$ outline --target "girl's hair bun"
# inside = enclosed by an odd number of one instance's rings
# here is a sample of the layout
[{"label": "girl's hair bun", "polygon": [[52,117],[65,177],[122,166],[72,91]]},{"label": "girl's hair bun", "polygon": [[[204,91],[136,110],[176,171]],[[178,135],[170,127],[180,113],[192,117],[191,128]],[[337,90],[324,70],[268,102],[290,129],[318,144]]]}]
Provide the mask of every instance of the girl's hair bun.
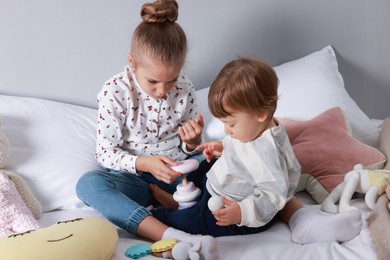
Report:
[{"label": "girl's hair bun", "polygon": [[178,3],[174,0],[158,0],[152,3],[147,3],[142,6],[141,13],[142,20],[146,23],[157,23],[170,22],[174,22],[177,20],[178,16]]}]

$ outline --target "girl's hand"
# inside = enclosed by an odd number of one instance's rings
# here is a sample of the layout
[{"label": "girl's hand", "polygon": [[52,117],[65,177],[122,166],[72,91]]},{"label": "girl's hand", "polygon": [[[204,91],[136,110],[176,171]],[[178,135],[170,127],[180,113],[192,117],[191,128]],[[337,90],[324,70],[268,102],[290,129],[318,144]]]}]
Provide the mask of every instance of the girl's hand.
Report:
[{"label": "girl's hand", "polygon": [[207,160],[209,162],[215,157],[220,157],[222,154],[223,149],[223,145],[222,142],[212,141],[214,142],[205,143],[198,146],[197,150],[201,150],[204,149],[203,154],[204,156]]},{"label": "girl's hand", "polygon": [[192,151],[201,143],[202,137],[202,133],[204,125],[204,120],[201,114],[198,111],[197,116],[197,121],[190,119],[186,124],[181,126],[178,128],[179,134],[183,142],[186,143],[188,151]]},{"label": "girl's hand", "polygon": [[226,206],[212,213],[217,221],[216,224],[220,226],[227,226],[241,223],[241,218],[242,218],[241,214],[241,210],[239,204],[236,202],[231,201],[225,198],[222,198],[222,200],[225,205]]},{"label": "girl's hand", "polygon": [[155,178],[168,184],[170,184],[182,175],[181,174],[171,169],[169,166],[175,166],[179,164],[168,157],[164,156],[146,156],[144,157],[138,157],[136,161],[136,167],[137,171],[142,172],[148,172],[152,174]]}]

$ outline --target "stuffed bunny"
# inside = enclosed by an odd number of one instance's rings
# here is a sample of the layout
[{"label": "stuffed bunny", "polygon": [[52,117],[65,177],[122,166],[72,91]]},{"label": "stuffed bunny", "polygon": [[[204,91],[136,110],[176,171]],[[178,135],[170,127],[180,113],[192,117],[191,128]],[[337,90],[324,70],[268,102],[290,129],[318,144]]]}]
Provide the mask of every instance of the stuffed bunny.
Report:
[{"label": "stuffed bunny", "polygon": [[[347,173],[343,182],[336,187],[321,204],[321,210],[332,213],[348,211],[349,210],[354,210],[357,208],[349,204],[355,191],[365,194],[365,201],[367,206],[371,209],[373,209],[379,196],[384,193],[387,186],[390,180],[390,171],[386,170],[374,170],[364,169],[361,164],[356,164],[354,169]],[[335,204],[339,200],[339,207]]]},{"label": "stuffed bunny", "polygon": [[[333,213],[356,209],[349,204],[352,196],[355,191],[365,194],[365,202],[370,209],[374,208],[378,198],[382,194],[386,192],[387,196],[390,196],[390,186],[389,188],[390,179],[390,117],[384,119],[381,129],[379,144],[379,150],[386,156],[387,162],[384,168],[375,170],[364,169],[362,165],[360,164],[355,165],[353,170],[346,174],[344,181],[335,188],[322,203],[321,208],[322,210]],[[339,200],[339,205],[334,204]]]},{"label": "stuffed bunny", "polygon": [[[6,136],[0,131],[0,236],[23,232],[39,228],[36,218],[39,218],[42,212],[41,206],[38,200],[36,199],[23,178],[11,171],[5,169],[7,160],[9,159],[10,149],[10,144]],[[1,124],[1,117],[0,119],[0,126]]]}]

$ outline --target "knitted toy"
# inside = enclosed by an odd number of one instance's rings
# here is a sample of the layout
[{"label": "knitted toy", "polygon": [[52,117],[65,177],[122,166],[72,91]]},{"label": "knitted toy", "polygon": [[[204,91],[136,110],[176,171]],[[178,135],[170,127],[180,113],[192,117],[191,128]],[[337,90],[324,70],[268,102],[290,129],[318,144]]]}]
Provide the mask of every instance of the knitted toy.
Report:
[{"label": "knitted toy", "polygon": [[[389,241],[390,227],[390,182],[386,188],[385,193],[381,195],[378,199],[376,204],[373,210],[367,220],[369,232],[372,244],[375,251],[377,255],[377,260],[386,260],[390,259],[390,248],[388,245]],[[386,164],[384,167],[385,170],[390,170],[390,116],[384,120],[381,128],[379,149],[388,159]]]},{"label": "knitted toy", "polygon": [[[350,210],[356,210],[356,207],[349,205],[354,192],[365,193],[365,203],[370,209],[374,208],[377,198],[384,193],[390,179],[390,171],[386,170],[374,170],[364,169],[361,164],[357,164],[352,171],[348,172],[345,177],[343,182],[336,187],[322,203],[321,208],[324,211],[332,213],[342,212]],[[339,200],[339,207],[335,204]]]},{"label": "knitted toy", "polygon": [[[388,158],[386,165],[384,167],[385,170],[390,170],[390,117],[388,117],[384,119],[381,129],[380,140],[379,150]],[[386,191],[387,199],[390,201],[390,181],[387,186]],[[390,212],[390,202],[389,202],[387,206]]]},{"label": "knitted toy", "polygon": [[389,201],[388,206],[389,212],[390,210],[390,184],[389,184],[386,189],[386,194],[388,198]]},{"label": "knitted toy", "polygon": [[[22,178],[13,172],[5,169],[6,163],[9,157],[10,149],[10,143],[4,134],[0,130],[0,236],[23,232],[34,229],[39,228],[36,218],[39,218],[42,212],[42,209],[40,204]],[[1,124],[1,117],[0,119],[0,126]]]}]

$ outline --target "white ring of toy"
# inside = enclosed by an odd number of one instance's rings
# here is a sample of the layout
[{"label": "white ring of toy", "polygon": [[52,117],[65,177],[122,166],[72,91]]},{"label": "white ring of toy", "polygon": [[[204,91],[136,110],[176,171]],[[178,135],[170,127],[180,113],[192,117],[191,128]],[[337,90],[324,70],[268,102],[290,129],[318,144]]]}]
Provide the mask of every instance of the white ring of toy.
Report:
[{"label": "white ring of toy", "polygon": [[[188,193],[182,193],[184,194],[179,193],[176,191],[173,195],[174,200],[179,203],[184,202],[189,202],[196,201],[201,194],[201,192],[199,188],[195,187],[195,188],[192,192]],[[179,185],[181,185],[180,183]]]},{"label": "white ring of toy", "polygon": [[191,202],[183,202],[179,203],[179,208],[178,208],[179,210],[191,207],[198,203],[198,201],[193,201]]}]

